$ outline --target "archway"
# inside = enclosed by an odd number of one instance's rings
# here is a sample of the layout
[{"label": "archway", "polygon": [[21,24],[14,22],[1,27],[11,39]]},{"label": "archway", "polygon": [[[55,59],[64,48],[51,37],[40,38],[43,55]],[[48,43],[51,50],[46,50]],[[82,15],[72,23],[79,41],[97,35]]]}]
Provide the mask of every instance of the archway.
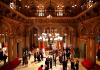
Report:
[{"label": "archway", "polygon": [[36,27],[32,27],[30,30],[30,50],[35,49],[33,48],[38,48],[38,29]]},{"label": "archway", "polygon": [[87,40],[88,32],[89,32],[86,26],[87,25],[80,25],[79,29],[78,33],[79,31],[79,43],[78,41],[79,46],[80,56],[80,58],[86,58],[86,54],[88,49],[87,47],[88,43],[87,45]]}]

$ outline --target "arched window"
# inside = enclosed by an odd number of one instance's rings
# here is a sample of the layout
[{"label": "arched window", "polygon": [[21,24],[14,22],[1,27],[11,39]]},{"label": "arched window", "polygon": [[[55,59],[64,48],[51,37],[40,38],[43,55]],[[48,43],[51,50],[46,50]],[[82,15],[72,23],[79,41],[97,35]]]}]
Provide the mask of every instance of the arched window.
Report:
[{"label": "arched window", "polygon": [[38,16],[44,16],[44,9],[39,9],[41,10],[37,10]]},{"label": "arched window", "polygon": [[63,16],[63,10],[57,10],[57,16]]},{"label": "arched window", "polygon": [[56,14],[57,13],[56,15],[59,16],[63,16],[64,13],[62,12],[64,12],[63,9],[64,6],[57,6]]},{"label": "arched window", "polygon": [[40,5],[41,6],[37,6],[38,8],[37,12],[38,16],[44,16],[45,13],[44,6]]}]

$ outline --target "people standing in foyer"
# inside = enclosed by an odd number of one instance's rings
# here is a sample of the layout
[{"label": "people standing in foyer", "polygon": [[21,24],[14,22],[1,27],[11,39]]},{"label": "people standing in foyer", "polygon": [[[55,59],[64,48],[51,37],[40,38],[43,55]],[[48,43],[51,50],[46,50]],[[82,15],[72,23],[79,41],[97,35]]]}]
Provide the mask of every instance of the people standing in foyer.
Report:
[{"label": "people standing in foyer", "polygon": [[45,70],[49,70],[49,58],[47,56],[45,63]]},{"label": "people standing in foyer", "polygon": [[37,58],[38,62],[42,61],[40,59],[40,55],[38,51],[37,54]]},{"label": "people standing in foyer", "polygon": [[50,69],[52,69],[52,57],[50,57]]},{"label": "people standing in foyer", "polygon": [[43,62],[43,53],[41,49],[39,52],[40,58]]},{"label": "people standing in foyer", "polygon": [[37,53],[35,51],[34,53],[34,62],[35,62],[37,57]]},{"label": "people standing in foyer", "polygon": [[62,63],[62,53],[60,53],[59,57],[59,61],[61,65]]},{"label": "people standing in foyer", "polygon": [[53,54],[53,59],[55,67],[56,65],[56,54]]},{"label": "people standing in foyer", "polygon": [[74,63],[74,59],[71,59],[71,70],[75,70]]},{"label": "people standing in foyer", "polygon": [[80,60],[76,59],[75,70],[79,70],[79,61]]}]

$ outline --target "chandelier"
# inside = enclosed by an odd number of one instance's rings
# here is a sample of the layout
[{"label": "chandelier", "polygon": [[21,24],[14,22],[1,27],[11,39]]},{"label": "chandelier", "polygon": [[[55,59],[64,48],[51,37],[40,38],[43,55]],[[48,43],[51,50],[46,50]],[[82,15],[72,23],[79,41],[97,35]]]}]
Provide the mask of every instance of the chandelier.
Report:
[{"label": "chandelier", "polygon": [[58,33],[42,33],[38,38],[38,40],[43,41],[62,41],[63,37],[59,35],[61,34]]}]

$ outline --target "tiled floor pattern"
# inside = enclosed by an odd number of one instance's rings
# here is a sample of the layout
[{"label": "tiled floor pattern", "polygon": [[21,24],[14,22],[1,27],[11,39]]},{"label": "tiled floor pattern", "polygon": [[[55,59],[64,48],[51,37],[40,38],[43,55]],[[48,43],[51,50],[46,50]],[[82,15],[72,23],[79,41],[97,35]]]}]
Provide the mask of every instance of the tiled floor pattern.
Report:
[{"label": "tiled floor pattern", "polygon": [[[38,68],[42,63],[44,66],[45,62],[45,58],[43,61],[39,62],[34,62],[34,57],[32,55],[28,63],[28,65],[24,66],[21,64],[16,68],[14,69],[17,70],[38,70]],[[57,60],[57,65],[55,67],[53,64],[53,69],[51,70],[62,70],[62,64],[61,66]],[[86,70],[81,64],[80,62],[79,66],[79,70]],[[70,67],[70,62],[68,62],[67,70],[71,70]],[[81,60],[80,61],[81,63]]]}]

